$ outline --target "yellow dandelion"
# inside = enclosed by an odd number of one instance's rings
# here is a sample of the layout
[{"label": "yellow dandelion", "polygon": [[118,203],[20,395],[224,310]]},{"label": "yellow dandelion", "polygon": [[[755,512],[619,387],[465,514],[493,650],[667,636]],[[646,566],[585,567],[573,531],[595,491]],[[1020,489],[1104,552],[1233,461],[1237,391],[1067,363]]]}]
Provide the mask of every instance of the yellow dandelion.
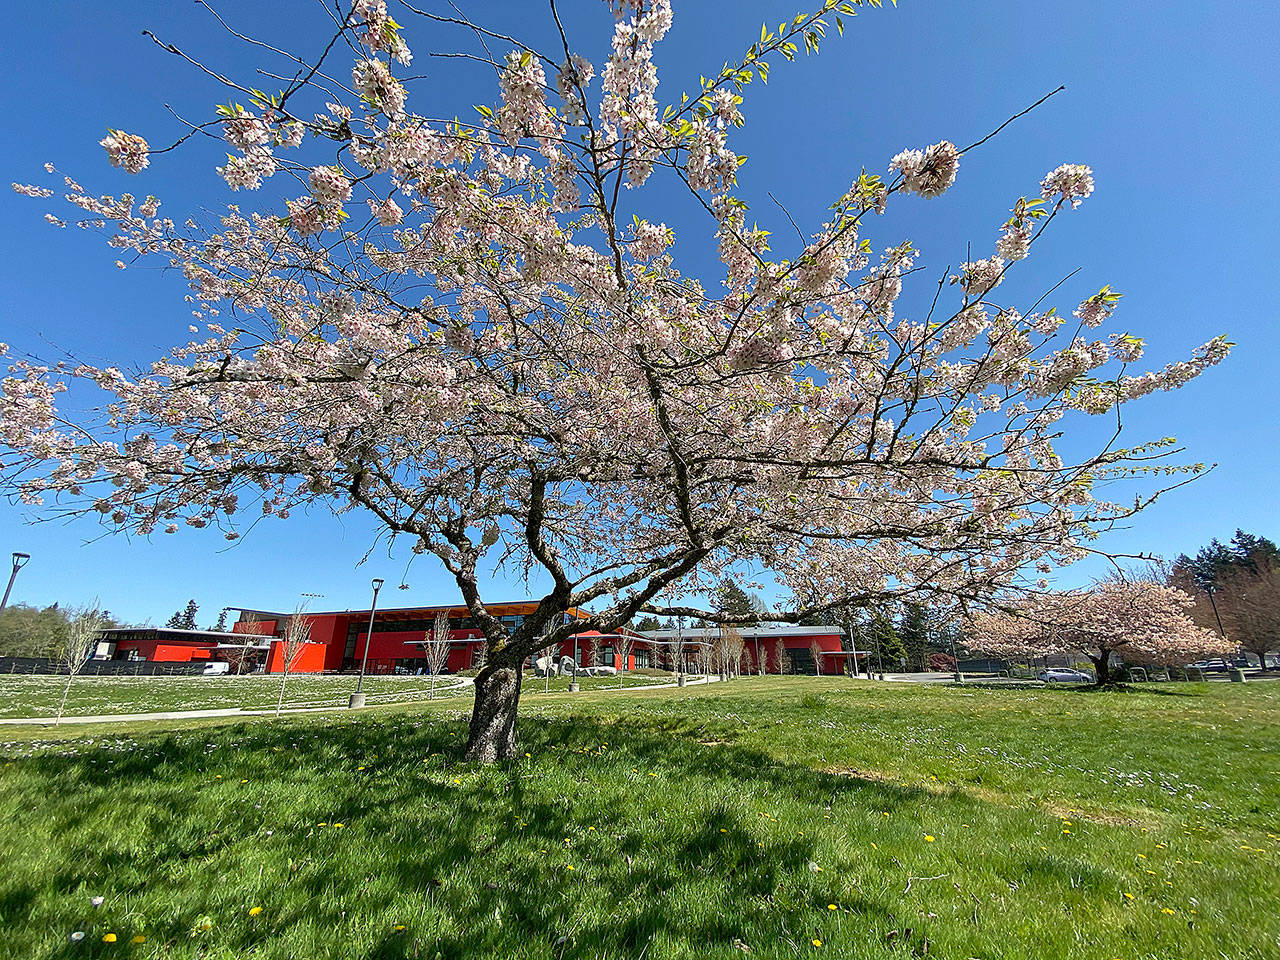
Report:
[{"label": "yellow dandelion", "polygon": [[327,822],[320,822],[316,824],[319,827],[324,827],[328,825]]},{"label": "yellow dandelion", "polygon": [[344,828],[344,823],[339,822],[333,824],[334,829],[335,828]]},{"label": "yellow dandelion", "polygon": [[398,932],[403,932],[407,927],[403,924],[397,924],[393,926],[393,932],[400,933]]},{"label": "yellow dandelion", "polygon": [[146,942],[146,936],[142,935],[137,935],[132,938],[131,942],[135,944],[141,944]]},{"label": "yellow dandelion", "polygon": [[567,865],[566,869],[569,871],[574,871],[575,867],[572,865]]},{"label": "yellow dandelion", "polygon": [[246,777],[245,779],[241,779],[240,783],[248,783],[249,781]]},{"label": "yellow dandelion", "polygon": [[1135,899],[1133,894],[1126,892],[1125,891],[1124,896],[1124,897],[1129,900],[1133,900]]},{"label": "yellow dandelion", "polygon": [[827,905],[828,910],[833,911],[837,910],[838,906],[833,903]]},{"label": "yellow dandelion", "polygon": [[1167,908],[1162,908],[1162,913],[1169,915],[1174,915],[1175,911],[1173,909],[1165,907]]},{"label": "yellow dandelion", "polygon": [[531,753],[527,752],[525,754],[526,758],[531,758]]},{"label": "yellow dandelion", "polygon": [[248,914],[251,916],[256,916],[263,912],[263,908],[260,906],[254,906],[249,909]]},{"label": "yellow dandelion", "polygon": [[935,841],[935,837],[932,835],[925,835],[925,841],[931,843]]},{"label": "yellow dandelion", "polygon": [[814,938],[811,942],[814,947],[820,947],[824,944],[820,939]]},{"label": "yellow dandelion", "polygon": [[117,935],[113,933],[108,933],[102,936],[103,942],[110,943],[116,942],[117,938]]}]

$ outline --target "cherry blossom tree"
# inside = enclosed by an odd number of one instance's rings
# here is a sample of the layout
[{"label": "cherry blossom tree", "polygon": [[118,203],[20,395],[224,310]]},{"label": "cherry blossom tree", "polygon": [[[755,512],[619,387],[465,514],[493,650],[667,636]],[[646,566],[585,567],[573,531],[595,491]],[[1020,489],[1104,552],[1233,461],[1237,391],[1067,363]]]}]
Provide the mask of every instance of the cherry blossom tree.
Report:
[{"label": "cherry blossom tree", "polygon": [[[358,0],[336,16],[334,41],[317,54],[287,52],[227,26],[267,61],[254,81],[241,81],[158,38],[159,47],[225,85],[231,99],[166,148],[117,129],[101,140],[109,161],[132,175],[177,160],[208,134],[225,142],[217,173],[246,199],[208,227],[162,215],[156,197],[93,195],[68,176],[58,184],[81,225],[103,230],[123,267],[143,257],[171,265],[190,284],[191,338],[141,369],[14,360],[0,390],[0,444],[6,488],[43,517],[96,513],[109,528],[141,535],[211,528],[232,541],[253,521],[313,510],[370,512],[382,534],[442,563],[486,640],[466,753],[483,762],[513,756],[522,660],[587,628],[610,634],[642,612],[732,623],[735,616],[689,601],[744,567],[767,571],[781,592],[775,621],[895,600],[992,596],[1095,550],[1094,537],[1156,496],[1109,502],[1098,489],[1137,471],[1171,471],[1172,439],[1119,446],[1121,411],[1148,393],[1182,386],[1229,351],[1221,336],[1156,372],[1135,371],[1144,341],[1123,327],[1102,335],[1121,298],[1108,286],[1067,310],[1003,302],[996,290],[1057,219],[1072,214],[1095,190],[1090,167],[1066,162],[1027,191],[1009,187],[1010,215],[993,216],[989,243],[909,310],[899,296],[924,265],[917,248],[876,228],[892,205],[939,204],[971,150],[944,139],[851,169],[849,188],[832,197],[828,217],[790,243],[749,217],[733,140],[771,66],[813,52],[869,0],[830,0],[772,29],[689,92],[660,97],[653,51],[674,23],[670,0],[612,0],[612,49],[601,64],[585,58],[549,0],[555,50],[540,50],[488,26],[402,4],[393,20],[384,0]],[[457,29],[461,57],[493,68],[497,95],[467,122],[414,113],[406,36],[418,24],[440,38]],[[706,225],[683,236],[716,250],[719,274],[702,280],[678,268],[672,228],[646,217],[649,188],[680,189]],[[491,613],[479,585],[498,564],[539,584],[538,608],[513,628]],[[98,415],[71,415],[54,400],[75,381],[106,393]],[[290,183],[290,199],[276,205],[263,187]],[[438,89],[452,60],[443,58],[427,81]],[[15,184],[20,193],[49,198],[53,187]],[[1107,419],[1089,453],[1090,415]],[[260,91],[261,76],[283,77],[281,90]],[[568,608],[590,610],[584,621],[566,623]]]},{"label": "cherry blossom tree", "polygon": [[1000,657],[1077,655],[1086,657],[1094,664],[1098,686],[1109,683],[1112,654],[1130,663],[1167,666],[1225,652],[1231,644],[1216,634],[1196,625],[1188,614],[1195,601],[1188,594],[1157,582],[1119,577],[1099,582],[1087,590],[1044,593],[1020,598],[975,614],[969,624],[969,646],[990,655]]}]

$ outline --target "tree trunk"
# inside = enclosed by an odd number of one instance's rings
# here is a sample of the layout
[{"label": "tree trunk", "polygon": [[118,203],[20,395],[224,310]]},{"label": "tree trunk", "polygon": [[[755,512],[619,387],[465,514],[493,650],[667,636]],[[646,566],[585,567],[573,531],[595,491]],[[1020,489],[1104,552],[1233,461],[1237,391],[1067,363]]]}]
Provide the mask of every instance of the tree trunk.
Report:
[{"label": "tree trunk", "polygon": [[521,683],[520,667],[491,661],[480,670],[475,680],[475,697],[465,756],[467,760],[487,764],[516,755],[516,719]]},{"label": "tree trunk", "polygon": [[1089,657],[1095,666],[1096,676],[1096,686],[1105,686],[1109,681],[1109,650],[1102,650],[1099,658]]}]

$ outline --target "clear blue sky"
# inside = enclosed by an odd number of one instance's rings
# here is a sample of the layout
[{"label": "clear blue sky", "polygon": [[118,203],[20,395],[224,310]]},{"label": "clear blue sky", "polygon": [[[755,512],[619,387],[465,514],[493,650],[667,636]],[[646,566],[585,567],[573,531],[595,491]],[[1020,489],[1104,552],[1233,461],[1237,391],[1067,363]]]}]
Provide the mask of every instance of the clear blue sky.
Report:
[{"label": "clear blue sky", "polygon": [[[1280,454],[1275,384],[1280,377],[1277,159],[1280,155],[1280,8],[1266,3],[1224,5],[1183,0],[1118,4],[1101,0],[904,0],[898,8],[864,12],[816,58],[776,65],[767,88],[753,87],[743,108],[750,125],[734,145],[750,157],[741,184],[761,222],[782,232],[769,190],[808,228],[863,166],[880,173],[896,151],[945,139],[967,144],[1061,83],[1068,89],[964,161],[957,186],[941,201],[908,203],[873,230],[877,248],[912,238],[933,274],[964,258],[966,244],[988,252],[1007,208],[1059,162],[1090,163],[1098,185],[1094,197],[1058,227],[1023,270],[1028,292],[1081,269],[1056,302],[1066,308],[1107,282],[1126,295],[1118,319],[1148,339],[1147,362],[1160,366],[1223,331],[1239,344],[1231,358],[1188,388],[1135,405],[1127,415],[1133,440],[1176,434],[1191,460],[1219,463],[1214,473],[1163,501],[1102,544],[1112,550],[1177,554],[1241,527],[1276,538],[1275,490]],[[144,27],[243,78],[258,63],[217,28],[199,5],[171,0],[95,3],[50,0],[13,9],[3,72],[9,128],[3,181],[40,182],[48,159],[96,192],[156,193],[174,218],[217,209],[231,197],[211,168],[221,155],[205,145],[157,160],[143,177],[129,179],[108,167],[97,143],[108,125],[143,134],[156,146],[180,129],[164,108],[205,120],[223,91],[140,36]],[[192,531],[151,541],[104,537],[93,521],[29,526],[17,508],[0,504],[0,559],[16,548],[34,555],[15,588],[14,601],[80,603],[96,597],[124,618],[163,620],[193,595],[210,623],[221,605],[290,607],[302,591],[324,594],[318,608],[367,606],[369,576],[399,584],[405,561],[377,551],[362,564],[373,530],[364,519],[312,516],[263,526],[230,550],[217,532]],[[156,269],[114,270],[114,256],[97,237],[44,225],[45,204],[4,191],[0,202],[5,230],[0,242],[0,341],[43,356],[143,362],[185,337],[188,316],[181,279]],[[689,87],[754,41],[764,18],[774,24],[797,13],[794,3],[677,1],[674,27],[659,55],[667,96]],[[469,117],[471,104],[494,99],[486,74],[427,57],[427,51],[456,49],[465,38],[399,15],[426,81],[413,103]],[[318,2],[230,0],[215,6],[238,28],[300,51],[313,51],[325,25]],[[489,25],[539,43],[548,39],[544,5],[536,0],[459,1]],[[710,276],[705,223],[659,192],[643,210],[680,228],[685,270]],[[599,64],[611,22],[599,0],[563,0],[562,9],[577,46]],[[436,567],[419,561],[407,577],[411,589],[384,598],[399,605],[453,600],[457,593]],[[491,593],[524,596],[525,585],[512,581]]]}]

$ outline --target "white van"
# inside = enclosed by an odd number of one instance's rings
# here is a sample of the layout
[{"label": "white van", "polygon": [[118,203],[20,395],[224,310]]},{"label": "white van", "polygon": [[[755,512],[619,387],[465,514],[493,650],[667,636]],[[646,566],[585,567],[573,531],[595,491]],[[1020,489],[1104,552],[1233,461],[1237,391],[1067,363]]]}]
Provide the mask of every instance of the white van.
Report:
[{"label": "white van", "polygon": [[205,676],[222,675],[228,674],[230,666],[227,662],[217,661],[212,661],[205,664],[201,674]]}]

